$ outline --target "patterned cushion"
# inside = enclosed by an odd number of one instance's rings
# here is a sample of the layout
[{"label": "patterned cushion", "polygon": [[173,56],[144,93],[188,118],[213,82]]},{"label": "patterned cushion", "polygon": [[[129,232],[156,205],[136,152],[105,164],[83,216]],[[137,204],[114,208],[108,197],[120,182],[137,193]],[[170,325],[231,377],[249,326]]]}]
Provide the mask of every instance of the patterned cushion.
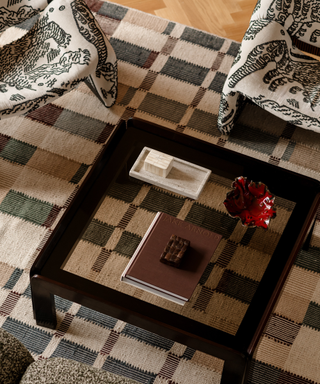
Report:
[{"label": "patterned cushion", "polygon": [[85,364],[70,360],[61,358],[50,358],[52,359],[38,361],[30,365],[27,370],[20,383],[21,384],[41,384],[45,383],[56,384],[134,384],[138,384],[136,381],[129,379],[95,368],[85,365]]},{"label": "patterned cushion", "polygon": [[17,339],[7,332],[0,328],[0,383],[7,384],[14,384],[19,383],[22,376],[27,368],[34,360],[29,352]]}]

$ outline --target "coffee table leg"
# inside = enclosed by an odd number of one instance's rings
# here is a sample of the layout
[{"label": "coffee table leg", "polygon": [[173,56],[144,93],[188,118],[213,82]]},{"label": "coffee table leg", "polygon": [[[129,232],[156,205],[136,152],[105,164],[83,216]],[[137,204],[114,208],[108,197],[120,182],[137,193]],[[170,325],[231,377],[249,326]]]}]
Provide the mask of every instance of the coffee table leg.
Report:
[{"label": "coffee table leg", "polygon": [[48,288],[46,286],[46,282],[42,280],[36,276],[31,277],[31,292],[33,309],[34,317],[36,321],[37,325],[43,326],[51,329],[55,329],[57,324],[54,298],[53,294],[49,292]]},{"label": "coffee table leg", "polygon": [[221,379],[220,384],[246,384],[246,378],[249,359],[243,356],[235,355],[231,359],[225,360]]},{"label": "coffee table leg", "polygon": [[302,247],[303,250],[308,251],[310,245],[313,232],[317,218],[315,217],[313,221],[313,223],[306,238],[304,243]]}]

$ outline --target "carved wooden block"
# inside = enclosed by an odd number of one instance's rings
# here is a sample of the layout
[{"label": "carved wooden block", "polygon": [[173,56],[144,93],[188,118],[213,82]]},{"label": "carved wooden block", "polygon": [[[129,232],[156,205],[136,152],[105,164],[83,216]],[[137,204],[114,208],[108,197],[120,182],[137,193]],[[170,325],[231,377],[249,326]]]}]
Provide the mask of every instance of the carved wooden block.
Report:
[{"label": "carved wooden block", "polygon": [[151,150],[147,156],[145,160],[144,165],[145,170],[154,174],[162,177],[166,177],[169,173],[172,167],[174,158],[171,156],[155,150]]},{"label": "carved wooden block", "polygon": [[180,266],[182,259],[186,252],[190,244],[190,241],[182,238],[172,234],[160,258],[160,261],[171,266],[176,267],[180,267]]}]

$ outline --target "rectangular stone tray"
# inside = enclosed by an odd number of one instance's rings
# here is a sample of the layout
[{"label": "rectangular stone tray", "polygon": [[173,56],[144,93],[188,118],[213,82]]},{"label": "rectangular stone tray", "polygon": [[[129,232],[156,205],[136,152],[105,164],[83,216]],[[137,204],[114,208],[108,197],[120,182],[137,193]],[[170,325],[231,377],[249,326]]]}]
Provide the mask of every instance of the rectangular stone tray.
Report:
[{"label": "rectangular stone tray", "polygon": [[178,158],[174,157],[172,168],[167,176],[168,177],[162,177],[147,171],[144,168],[144,160],[152,149],[147,147],[144,147],[137,159],[133,165],[129,172],[130,176],[168,190],[194,199],[198,198],[211,173],[211,170],[183,160]]}]

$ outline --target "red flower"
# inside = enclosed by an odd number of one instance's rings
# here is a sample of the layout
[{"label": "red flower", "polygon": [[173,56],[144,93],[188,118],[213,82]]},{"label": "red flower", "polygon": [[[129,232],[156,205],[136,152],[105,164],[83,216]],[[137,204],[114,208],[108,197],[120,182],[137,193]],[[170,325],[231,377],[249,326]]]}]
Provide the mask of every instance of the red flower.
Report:
[{"label": "red flower", "polygon": [[276,217],[276,211],[273,207],[274,203],[274,196],[270,193],[265,184],[258,182],[248,181],[247,178],[241,176],[235,179],[236,180],[232,183],[233,191],[228,192],[224,204],[231,217],[239,217],[241,220],[243,225],[250,227],[260,226],[267,229],[270,219]]}]

